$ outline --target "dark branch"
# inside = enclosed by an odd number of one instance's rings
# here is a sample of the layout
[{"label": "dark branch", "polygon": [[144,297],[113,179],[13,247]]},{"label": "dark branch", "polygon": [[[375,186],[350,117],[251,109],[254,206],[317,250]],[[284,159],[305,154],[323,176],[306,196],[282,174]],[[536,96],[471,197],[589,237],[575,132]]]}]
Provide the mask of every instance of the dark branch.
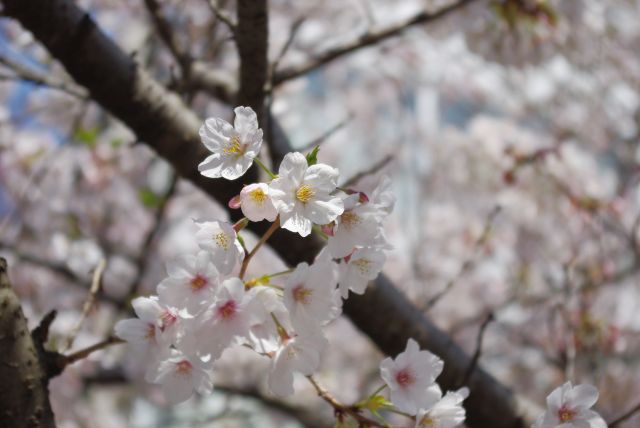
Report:
[{"label": "dark branch", "polygon": [[[0,377],[2,384],[0,391],[0,427],[16,427],[55,428],[55,423],[49,400],[48,384],[49,378],[46,367],[41,358],[41,353],[37,351],[43,344],[37,344],[28,329],[27,321],[23,313],[19,299],[12,289],[7,272],[7,261],[0,257]],[[40,332],[35,337],[41,336],[46,339],[46,331],[55,314],[44,318]]]},{"label": "dark branch", "polygon": [[363,48],[375,45],[387,39],[398,36],[408,29],[415,26],[425,24],[437,20],[466,5],[474,0],[460,0],[434,13],[430,13],[423,11],[404,21],[381,30],[368,32],[355,40],[329,49],[318,54],[301,65],[288,67],[275,74],[272,84],[277,85],[289,80],[299,77],[323,66],[334,60]]}]

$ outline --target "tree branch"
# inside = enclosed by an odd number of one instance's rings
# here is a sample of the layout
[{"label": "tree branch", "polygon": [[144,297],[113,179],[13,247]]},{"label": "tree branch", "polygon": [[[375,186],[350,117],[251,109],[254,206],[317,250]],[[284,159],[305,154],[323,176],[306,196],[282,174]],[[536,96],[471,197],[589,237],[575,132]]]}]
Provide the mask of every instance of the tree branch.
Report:
[{"label": "tree branch", "polygon": [[236,39],[240,61],[240,81],[237,103],[244,106],[249,106],[257,113],[260,124],[265,117],[264,107],[265,87],[267,82],[268,64],[268,13],[266,0],[238,0],[237,5],[238,25],[237,23]]},{"label": "tree branch", "polygon": [[288,67],[275,74],[273,81],[274,87],[286,81],[299,77],[323,66],[334,60],[360,49],[371,46],[390,38],[398,36],[408,29],[415,26],[425,24],[437,20],[466,5],[474,0],[459,0],[459,1],[441,9],[434,13],[430,13],[423,11],[404,21],[381,30],[368,32],[353,41],[328,49],[318,54],[301,65]]},{"label": "tree branch", "polygon": [[22,311],[19,299],[12,289],[7,273],[7,261],[0,257],[0,377],[3,383],[0,389],[0,426],[7,427],[22,427],[51,428],[55,427],[54,417],[49,403],[48,378],[46,367],[40,356],[38,346],[42,347],[42,343],[38,344],[34,341],[28,329],[27,321]]}]

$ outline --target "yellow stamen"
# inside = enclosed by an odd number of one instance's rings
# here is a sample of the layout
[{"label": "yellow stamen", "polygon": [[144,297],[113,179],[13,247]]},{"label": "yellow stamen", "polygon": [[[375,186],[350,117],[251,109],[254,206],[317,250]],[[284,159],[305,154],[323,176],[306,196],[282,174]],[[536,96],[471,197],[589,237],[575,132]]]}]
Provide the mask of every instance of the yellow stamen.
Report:
[{"label": "yellow stamen", "polygon": [[419,426],[424,427],[430,427],[430,428],[435,426],[435,420],[429,416],[427,415],[420,420]]},{"label": "yellow stamen", "polygon": [[228,236],[222,232],[219,233],[212,236],[213,240],[216,241],[217,245],[221,247],[226,251],[228,250],[230,242],[230,240]]},{"label": "yellow stamen", "polygon": [[234,154],[239,157],[240,156],[244,154],[244,148],[241,142],[240,137],[236,135],[232,137],[229,143],[226,147],[223,148],[223,153],[228,154]]},{"label": "yellow stamen", "polygon": [[304,184],[300,186],[296,192],[296,198],[303,203],[307,203],[315,194],[315,190],[309,186],[305,184]]},{"label": "yellow stamen", "polygon": [[356,214],[351,211],[346,211],[341,215],[340,220],[341,225],[343,225],[346,229],[350,229],[352,228],[361,222],[361,218]]},{"label": "yellow stamen", "polygon": [[262,204],[267,198],[267,196],[261,188],[257,188],[248,193],[250,197],[255,203]]},{"label": "yellow stamen", "polygon": [[370,269],[371,264],[372,264],[370,260],[366,259],[359,259],[352,262],[352,264],[356,266],[363,275],[368,273]]}]

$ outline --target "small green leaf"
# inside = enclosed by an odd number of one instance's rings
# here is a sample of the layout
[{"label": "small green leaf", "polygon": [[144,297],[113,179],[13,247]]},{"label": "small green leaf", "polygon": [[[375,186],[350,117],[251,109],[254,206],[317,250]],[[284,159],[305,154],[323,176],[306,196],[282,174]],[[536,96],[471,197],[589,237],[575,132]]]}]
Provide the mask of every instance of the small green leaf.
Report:
[{"label": "small green leaf", "polygon": [[138,192],[139,199],[144,206],[148,208],[153,208],[158,207],[161,203],[163,198],[152,191],[148,188],[141,188]]},{"label": "small green leaf", "polygon": [[98,128],[78,128],[74,135],[74,140],[91,148],[95,148],[97,144],[97,140],[99,133]]},{"label": "small green leaf", "polygon": [[317,162],[317,155],[319,151],[319,146],[316,146],[311,152],[306,155],[306,159],[309,167],[310,166],[315,165]]},{"label": "small green leaf", "polygon": [[356,404],[360,408],[368,410],[374,415],[379,418],[381,417],[378,412],[383,409],[388,408],[392,408],[393,404],[387,400],[384,396],[380,395],[376,395],[371,397]]}]

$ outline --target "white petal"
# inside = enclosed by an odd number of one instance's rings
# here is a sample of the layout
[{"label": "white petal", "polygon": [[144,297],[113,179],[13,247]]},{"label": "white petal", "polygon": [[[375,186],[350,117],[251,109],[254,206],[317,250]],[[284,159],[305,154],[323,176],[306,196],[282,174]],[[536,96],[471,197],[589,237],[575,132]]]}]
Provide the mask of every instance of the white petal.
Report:
[{"label": "white petal", "polygon": [[595,404],[598,399],[598,390],[594,386],[585,384],[583,385],[577,385],[568,392],[565,398],[571,407],[575,407],[579,406],[587,408],[591,407]]},{"label": "white petal", "polygon": [[220,178],[223,165],[223,159],[219,153],[214,153],[206,158],[205,160],[198,165],[198,171],[204,176],[211,178]]},{"label": "white petal", "polygon": [[235,115],[234,126],[235,130],[239,133],[243,135],[257,130],[259,126],[258,127],[258,122],[257,115],[251,107],[238,106],[234,110]]},{"label": "white petal", "polygon": [[288,213],[281,213],[281,227],[295,233],[299,233],[302,237],[306,237],[311,233],[312,227],[312,222],[296,211],[293,211]]},{"label": "white petal", "polygon": [[325,164],[318,164],[308,167],[304,176],[304,183],[309,185],[315,189],[328,193],[330,193],[334,191],[337,185],[337,181],[339,174],[338,169],[337,169]]},{"label": "white petal", "polygon": [[279,170],[279,177],[286,177],[294,182],[296,187],[297,187],[301,184],[308,166],[305,156],[297,152],[293,152],[286,155],[280,165]]}]

